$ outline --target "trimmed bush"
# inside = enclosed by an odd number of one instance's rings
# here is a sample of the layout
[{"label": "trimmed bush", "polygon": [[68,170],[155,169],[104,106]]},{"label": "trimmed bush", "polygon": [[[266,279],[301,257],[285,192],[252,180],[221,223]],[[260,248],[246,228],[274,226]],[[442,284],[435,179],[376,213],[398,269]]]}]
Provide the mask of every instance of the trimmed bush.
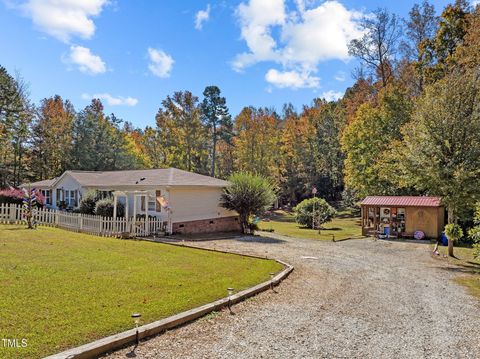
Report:
[{"label": "trimmed bush", "polygon": [[[91,215],[95,214],[95,208],[96,204],[99,199],[99,197],[97,191],[92,190],[88,190],[82,197],[79,207],[79,213],[87,214],[91,214]],[[112,209],[113,207],[113,202],[112,204]],[[112,210],[112,214],[113,216],[113,212]]]},{"label": "trimmed bush", "polygon": [[239,215],[241,228],[243,233],[252,233],[255,229],[250,221],[251,216],[260,215],[266,211],[272,205],[276,198],[275,191],[271,183],[265,178],[247,173],[236,173],[229,177],[230,185],[224,189],[221,200],[221,205],[228,210],[236,211]]},{"label": "trimmed bush", "polygon": [[[105,198],[107,199],[102,199],[96,202],[95,209],[95,214],[98,215],[105,217],[113,217],[113,213],[114,203],[113,199],[109,198]],[[119,203],[117,203],[117,217],[123,217],[124,215],[124,205]]]},{"label": "trimmed bush", "polygon": [[328,222],[335,216],[336,210],[331,206],[324,199],[315,197],[316,198],[305,199],[294,208],[294,214],[296,222],[301,225],[305,226],[309,228],[320,228],[323,224]]}]

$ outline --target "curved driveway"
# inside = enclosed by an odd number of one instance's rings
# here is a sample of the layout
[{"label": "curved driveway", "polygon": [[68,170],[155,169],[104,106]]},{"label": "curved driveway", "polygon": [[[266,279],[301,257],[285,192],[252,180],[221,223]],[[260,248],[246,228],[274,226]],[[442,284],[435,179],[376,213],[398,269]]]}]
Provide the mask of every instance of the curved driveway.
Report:
[{"label": "curved driveway", "polygon": [[275,238],[248,237],[240,239],[199,242],[193,245],[278,258],[295,265],[295,271],[276,289],[277,293],[267,292],[234,306],[235,315],[229,315],[226,311],[210,315],[195,322],[146,341],[133,351],[133,346],[111,354],[109,358],[137,357],[142,358],[480,358],[480,302],[451,280],[458,274],[457,269],[430,257],[430,246],[425,244],[397,243],[367,239],[352,240],[334,243],[302,239],[296,239],[273,235]]}]

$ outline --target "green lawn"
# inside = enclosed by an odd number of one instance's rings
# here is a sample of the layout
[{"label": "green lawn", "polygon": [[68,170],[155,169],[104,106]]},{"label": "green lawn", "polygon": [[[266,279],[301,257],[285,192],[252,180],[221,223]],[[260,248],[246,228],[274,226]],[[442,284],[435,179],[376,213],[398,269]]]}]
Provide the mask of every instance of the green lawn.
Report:
[{"label": "green lawn", "polygon": [[448,262],[459,266],[464,274],[456,279],[457,282],[467,287],[470,293],[480,299],[480,258],[474,259],[473,254],[473,248],[457,247],[454,248],[454,253],[457,258],[445,258],[447,251],[447,247],[440,245],[439,250],[440,254],[437,258],[443,261],[448,261]]},{"label": "green lawn", "polygon": [[307,228],[301,226],[296,223],[292,214],[284,211],[274,211],[269,221],[260,221],[259,226],[260,230],[269,230],[273,229],[275,233],[288,236],[302,238],[324,240],[331,240],[334,235],[336,240],[341,240],[349,238],[361,238],[360,217],[353,217],[347,212],[339,212],[336,218],[335,218],[330,222],[326,223],[320,231]]},{"label": "green lawn", "polygon": [[35,230],[27,230],[22,226],[0,225],[0,338],[27,339],[28,347],[19,349],[5,349],[0,341],[0,358],[35,358],[50,354],[134,327],[130,315],[135,312],[142,313],[142,323],[151,322],[226,296],[228,287],[234,287],[236,291],[269,279],[269,272],[279,272],[282,268],[277,262],[240,256],[172,246],[156,243],[105,238],[42,227]]}]

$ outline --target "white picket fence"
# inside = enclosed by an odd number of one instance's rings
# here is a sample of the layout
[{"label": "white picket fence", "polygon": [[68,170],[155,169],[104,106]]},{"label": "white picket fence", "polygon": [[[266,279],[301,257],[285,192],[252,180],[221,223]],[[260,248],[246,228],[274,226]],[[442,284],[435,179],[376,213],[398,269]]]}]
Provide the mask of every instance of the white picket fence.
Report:
[{"label": "white picket fence", "polygon": [[[114,237],[123,237],[127,236],[134,237],[138,237],[154,235],[164,232],[167,224],[160,218],[146,218],[141,220],[132,218],[118,218],[72,213],[51,209],[38,209],[34,211],[34,222],[39,225],[56,227],[68,230],[103,236]],[[25,219],[23,215],[22,206],[13,204],[0,204],[0,224],[16,224],[25,223]]]}]

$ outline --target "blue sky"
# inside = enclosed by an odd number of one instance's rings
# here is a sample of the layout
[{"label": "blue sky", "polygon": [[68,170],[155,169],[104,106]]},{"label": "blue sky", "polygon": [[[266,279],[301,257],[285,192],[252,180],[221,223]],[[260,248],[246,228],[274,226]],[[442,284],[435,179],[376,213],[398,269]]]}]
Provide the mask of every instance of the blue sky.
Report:
[{"label": "blue sky", "polygon": [[[310,0],[178,1],[34,0],[22,1],[4,0],[0,5],[0,62],[11,74],[18,70],[29,84],[32,101],[38,103],[40,99],[58,94],[72,101],[77,111],[87,105],[92,96],[101,97],[108,113],[113,112],[119,117],[141,127],[154,124],[154,117],[164,98],[178,90],[189,90],[200,97],[206,85],[219,85],[233,116],[247,105],[273,107],[280,111],[284,103],[291,102],[300,110],[303,104],[310,104],[315,97],[336,98],[352,83],[351,72],[357,63],[346,54],[346,43],[359,34],[357,25],[358,19],[380,6],[387,6],[390,11],[405,17],[415,1],[320,1]],[[438,0],[432,2],[439,13],[449,1]]]}]

